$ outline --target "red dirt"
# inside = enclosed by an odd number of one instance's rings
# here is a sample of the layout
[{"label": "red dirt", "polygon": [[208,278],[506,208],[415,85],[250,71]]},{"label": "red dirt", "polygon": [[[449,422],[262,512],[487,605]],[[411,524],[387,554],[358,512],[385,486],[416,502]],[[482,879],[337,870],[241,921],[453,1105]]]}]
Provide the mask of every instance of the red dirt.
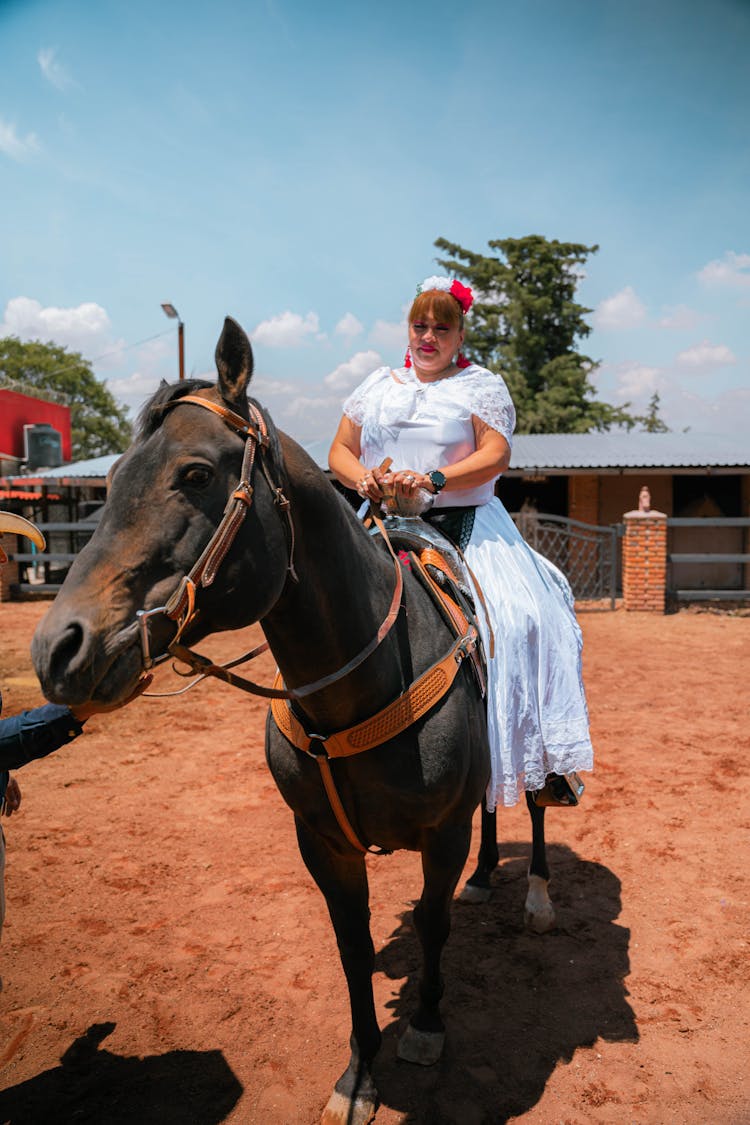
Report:
[{"label": "red dirt", "polygon": [[[521,927],[529,824],[522,806],[498,816],[503,856],[489,905],[457,908],[445,958],[447,1039],[443,1061],[426,1071],[395,1061],[396,1031],[411,1011],[418,954],[409,911],[419,892],[419,859],[407,853],[369,861],[376,963],[375,991],[384,1041],[375,1072],[382,1098],[376,1125],[443,1125],[627,1123],[739,1125],[750,1121],[750,1090],[747,1079],[749,806],[747,681],[750,670],[750,617],[682,611],[670,617],[583,612],[585,671],[598,762],[580,809],[550,812],[548,836],[559,928],[545,938],[527,935]],[[24,806],[6,825],[8,914],[0,957],[0,1123],[210,1125],[215,1122],[309,1125],[316,1121],[347,1058],[349,1019],[341,970],[325,907],[298,857],[292,821],[267,772],[261,747],[265,704],[213,683],[180,700],[139,701],[126,711],[92,720],[80,741],[18,773]],[[0,673],[7,714],[41,701],[26,653],[42,604],[2,604]],[[225,658],[242,650],[237,637],[216,639],[210,651]]]}]

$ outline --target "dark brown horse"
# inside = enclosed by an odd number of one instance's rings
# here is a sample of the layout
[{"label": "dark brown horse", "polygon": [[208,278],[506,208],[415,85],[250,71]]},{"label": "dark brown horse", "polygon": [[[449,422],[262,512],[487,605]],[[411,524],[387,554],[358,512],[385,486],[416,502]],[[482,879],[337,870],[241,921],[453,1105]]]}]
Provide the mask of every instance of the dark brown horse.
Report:
[{"label": "dark brown horse", "polygon": [[[396,582],[393,561],[301,448],[276,429],[246,391],[252,372],[252,350],[243,329],[227,318],[216,351],[218,384],[192,380],[159,389],[143,411],[134,443],[114,467],[108,498],[97,531],[77,559],[32,644],[36,669],[48,698],[73,703],[122,700],[132,691],[147,664],[137,612],[172,604],[172,616],[156,611],[148,620],[148,652],[164,653],[175,638],[175,592],[205,551],[227,510],[239,505],[242,516],[196,584],[195,611],[180,641],[191,644],[210,633],[260,622],[301,723],[323,737],[378,713],[447,652],[455,638],[422,585],[404,568],[402,596],[395,603],[393,628],[384,629]],[[450,926],[450,904],[469,851],[472,815],[485,790],[489,771],[484,705],[467,663],[461,665],[449,691],[418,721],[382,745],[331,764],[337,792],[359,841],[384,850],[407,849],[421,852],[425,884],[413,920],[424,952],[418,1007],[400,1044],[401,1057],[421,1063],[436,1061],[442,1045],[440,957]],[[266,742],[267,761],[283,798],[293,810],[301,855],[327,901],[349,990],[352,1016],[351,1057],[323,1116],[325,1123],[371,1121],[378,1100],[370,1068],[380,1043],[371,982],[375,955],[369,929],[368,886],[364,854],[343,835],[314,759],[294,747],[269,718]],[[542,827],[543,810],[535,810],[531,887],[527,910],[548,924]],[[478,880],[486,882],[496,857],[488,836]],[[238,483],[247,470],[248,486]]]}]

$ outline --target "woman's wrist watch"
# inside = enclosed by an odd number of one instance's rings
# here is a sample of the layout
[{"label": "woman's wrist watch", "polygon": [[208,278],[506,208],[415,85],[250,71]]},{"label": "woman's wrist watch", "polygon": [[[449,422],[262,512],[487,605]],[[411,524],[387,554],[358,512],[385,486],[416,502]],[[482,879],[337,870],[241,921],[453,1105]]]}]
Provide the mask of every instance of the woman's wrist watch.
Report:
[{"label": "woman's wrist watch", "polygon": [[447,482],[445,475],[439,470],[435,470],[427,474],[428,478],[432,484],[434,493],[437,494],[443,489]]}]

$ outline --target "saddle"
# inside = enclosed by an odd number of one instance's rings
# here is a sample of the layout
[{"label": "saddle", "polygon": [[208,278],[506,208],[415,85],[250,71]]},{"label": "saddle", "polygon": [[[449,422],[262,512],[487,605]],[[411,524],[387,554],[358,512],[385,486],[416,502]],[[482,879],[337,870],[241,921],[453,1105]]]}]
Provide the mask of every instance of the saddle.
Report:
[{"label": "saddle", "polygon": [[[309,731],[289,699],[273,698],[271,705],[272,717],[280,732],[300,751],[316,760],[332,809],[345,836],[358,851],[384,854],[382,850],[363,845],[346,815],[330,767],[331,760],[362,753],[392,739],[410,727],[437,704],[449,690],[463,661],[468,657],[482,698],[486,696],[486,667],[472,599],[471,573],[459,549],[438,531],[419,519],[390,516],[384,521],[373,514],[374,531],[380,534],[391,555],[409,567],[433,599],[437,609],[454,633],[454,640],[447,653],[420,676],[399,696],[379,712],[347,729],[323,735]],[[282,685],[278,675],[276,686]]]},{"label": "saddle", "polygon": [[[487,663],[478,623],[475,596],[479,599],[489,637],[490,656],[494,655],[494,639],[481,588],[466,562],[462,548],[470,537],[474,508],[460,508],[430,513],[428,518],[390,514],[385,517],[382,522],[393,549],[429,592],[442,616],[448,611],[448,622],[454,630],[472,626],[477,633],[477,642],[471,653],[471,664],[482,697],[486,697]],[[378,535],[379,529],[374,525],[369,529],[371,535]]]}]

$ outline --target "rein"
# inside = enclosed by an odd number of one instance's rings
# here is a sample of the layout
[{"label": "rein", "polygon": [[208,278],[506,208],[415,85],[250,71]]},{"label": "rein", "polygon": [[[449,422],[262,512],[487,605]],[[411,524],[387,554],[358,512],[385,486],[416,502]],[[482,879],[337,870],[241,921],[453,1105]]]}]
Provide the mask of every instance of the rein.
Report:
[{"label": "rein", "polygon": [[378,523],[394,561],[396,579],[389,609],[377,632],[359,653],[338,670],[303,686],[292,689],[270,688],[230,672],[229,669],[247,661],[268,650],[269,645],[265,643],[244,656],[225,665],[217,665],[205,656],[178,643],[178,636],[169,646],[169,653],[185,664],[201,679],[207,676],[213,676],[232,686],[253,694],[274,700],[301,700],[343,679],[358,667],[377,649],[396,621],[400,609],[403,590],[403,575],[401,563],[395,554],[382,522],[377,518]]},{"label": "rein", "polygon": [[[325,734],[309,731],[289,703],[275,698],[271,704],[271,713],[277,728],[294,747],[316,761],[334,815],[345,837],[356,850],[364,854],[389,854],[387,850],[366,845],[361,842],[347,815],[337,789],[331,768],[331,761],[356,755],[381,745],[407,730],[432,709],[449,691],[463,662],[468,658],[477,663],[478,630],[469,620],[460,605],[432,577],[427,569],[428,564],[442,572],[445,577],[455,580],[444,559],[430,547],[419,557],[413,552],[409,553],[411,566],[453,631],[455,639],[447,653],[410,684],[408,688],[380,711],[346,729]],[[478,667],[480,687],[484,695],[483,676]],[[391,549],[386,530],[382,526],[382,532]]]},{"label": "rein", "polygon": [[253,502],[252,476],[258,449],[258,460],[276,504],[287,520],[289,532],[288,576],[299,582],[294,566],[294,527],[289,500],[270,475],[265,458],[269,445],[268,429],[262,413],[251,403],[249,421],[220,404],[195,395],[186,395],[165,405],[167,410],[186,402],[210,410],[245,440],[239,483],[229,496],[221,522],[189,573],[182,579],[164,607],[137,611],[144,666],[147,670],[156,662],[150,655],[148,619],[159,612],[177,622],[177,631],[163,658],[174,657],[198,674],[195,680],[180,691],[153,695],[182,694],[208,675],[230,685],[272,700],[272,715],[277,727],[290,743],[317,762],[332,811],[346,839],[360,853],[388,854],[385,850],[364,845],[351,825],[339,796],[330,767],[330,759],[358,754],[388,741],[409,728],[441,700],[451,686],[465,658],[474,656],[478,635],[460,608],[427,573],[426,564],[440,562],[439,557],[424,557],[424,563],[411,553],[416,571],[454,632],[455,640],[448,652],[385,708],[347,730],[323,734],[309,732],[291,708],[290,700],[301,700],[345,678],[377,649],[398,619],[403,593],[403,569],[383,523],[372,507],[370,513],[393,559],[396,579],[389,609],[377,632],[358,654],[336,671],[295,689],[262,686],[228,670],[268,650],[267,642],[235,660],[221,666],[179,642],[197,615],[197,590],[211,586]]},{"label": "rein", "polygon": [[295,535],[290,502],[279,485],[272,480],[264,456],[269,446],[268,429],[263,415],[252,403],[248,404],[251,417],[247,420],[224,406],[195,395],[186,395],[165,405],[166,411],[184,403],[202,406],[218,416],[245,440],[239,483],[229,496],[221,523],[189,573],[183,578],[165,606],[137,612],[144,666],[146,670],[158,662],[151,655],[147,620],[152,616],[162,614],[177,622],[177,631],[163,659],[174,656],[198,675],[191,684],[172,693],[143,693],[154,698],[183,694],[206,676],[213,676],[253,694],[272,699],[302,699],[335,683],[357,668],[377,649],[396,621],[400,608],[403,589],[402,567],[393,550],[382,522],[376,518],[394,561],[395,579],[394,591],[387,614],[376,633],[360,652],[341,668],[311,683],[292,689],[269,688],[232,673],[228,669],[249,661],[269,649],[267,642],[225,665],[219,665],[179,642],[196,617],[197,590],[211,585],[241,526],[253,501],[252,476],[257,450],[260,449],[259,463],[277,506],[287,519],[289,531],[289,575],[294,582],[299,581],[294,566]]}]

